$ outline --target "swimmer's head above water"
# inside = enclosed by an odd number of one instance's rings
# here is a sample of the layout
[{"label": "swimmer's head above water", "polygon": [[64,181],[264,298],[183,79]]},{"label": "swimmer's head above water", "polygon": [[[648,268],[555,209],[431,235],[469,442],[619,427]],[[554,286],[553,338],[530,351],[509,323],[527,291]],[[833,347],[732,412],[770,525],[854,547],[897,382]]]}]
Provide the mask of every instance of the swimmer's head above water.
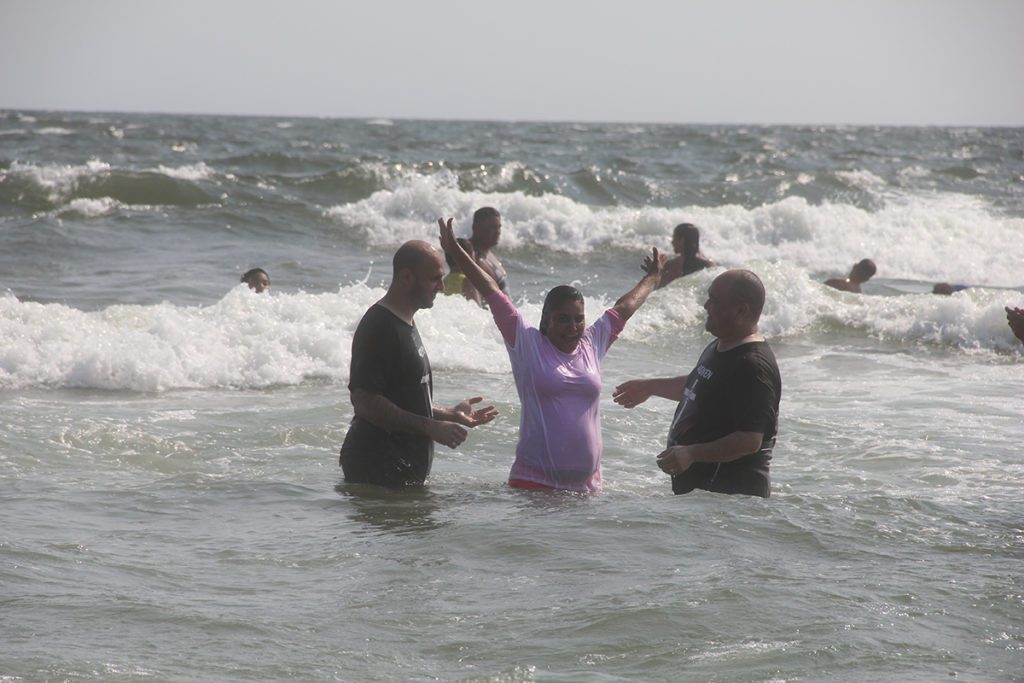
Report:
[{"label": "swimmer's head above water", "polygon": [[241,282],[246,283],[248,287],[257,293],[261,293],[270,288],[270,278],[266,271],[261,268],[252,268],[242,275]]}]

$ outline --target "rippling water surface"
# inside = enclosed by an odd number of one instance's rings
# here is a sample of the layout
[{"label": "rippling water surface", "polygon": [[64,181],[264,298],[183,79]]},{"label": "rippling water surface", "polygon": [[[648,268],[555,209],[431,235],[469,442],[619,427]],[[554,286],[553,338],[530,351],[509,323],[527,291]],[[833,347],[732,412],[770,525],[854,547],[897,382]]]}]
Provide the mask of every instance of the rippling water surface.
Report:
[{"label": "rippling water surface", "polygon": [[[1003,305],[1024,305],[1024,131],[1017,129],[818,128],[376,121],[3,112],[0,121],[0,481],[0,680],[348,680],[579,681],[1018,680],[1024,645],[1024,507],[1020,495],[1024,474],[1024,353],[1006,328]],[[724,267],[752,267],[769,289],[762,326],[779,358],[785,390],[769,500],[696,493],[676,498],[655,465],[674,405],[652,402],[627,412],[610,402],[611,388],[630,377],[687,372],[706,342],[702,303],[717,269],[687,277],[654,294],[612,349],[604,366],[604,493],[589,497],[512,491],[504,484],[516,440],[518,406],[507,358],[487,313],[462,300],[444,299],[416,317],[434,368],[438,404],[482,393],[502,411],[497,422],[474,431],[457,451],[440,449],[426,490],[398,493],[342,484],[336,453],[352,413],[346,389],[352,332],[364,310],[384,293],[394,249],[406,239],[434,239],[436,216],[451,216],[466,234],[472,209],[491,204],[504,214],[501,253],[517,304],[533,320],[550,285],[576,281],[593,316],[633,284],[645,248],[668,249],[671,226],[686,220],[701,226],[703,251]],[[861,298],[826,289],[819,283],[863,257],[874,257],[880,271]],[[257,297],[236,282],[254,264],[271,272],[271,294]],[[928,293],[938,280],[971,285],[949,298]]]}]

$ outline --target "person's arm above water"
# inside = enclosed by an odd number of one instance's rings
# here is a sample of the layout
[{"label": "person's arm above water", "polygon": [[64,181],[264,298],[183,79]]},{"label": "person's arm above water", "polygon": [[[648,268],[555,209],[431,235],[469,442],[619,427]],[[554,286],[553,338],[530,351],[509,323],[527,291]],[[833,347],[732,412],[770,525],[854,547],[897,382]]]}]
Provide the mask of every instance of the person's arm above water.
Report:
[{"label": "person's arm above water", "polygon": [[861,290],[858,284],[851,282],[850,278],[830,278],[824,282],[825,285],[839,290],[854,293],[861,293]]},{"label": "person's arm above water", "polygon": [[466,298],[476,303],[481,306],[483,305],[483,301],[479,292],[473,285],[471,281],[467,277],[462,279],[462,295]]},{"label": "person's arm above water", "polygon": [[482,401],[482,397],[473,397],[464,400],[452,408],[442,408],[432,405],[432,413],[435,420],[457,423],[466,427],[475,427],[492,421],[499,414],[492,404],[475,410],[473,405]]},{"label": "person's arm above water", "polygon": [[689,375],[677,376],[679,377],[641,379],[629,380],[617,386],[613,393],[613,401],[626,408],[632,408],[644,402],[650,397],[655,396],[671,400],[680,400]]},{"label": "person's arm above water", "polygon": [[668,258],[665,262],[663,266],[660,280],[656,288],[662,288],[672,281],[682,276],[684,260],[683,256],[679,255],[674,257]]},{"label": "person's arm above water", "polygon": [[355,415],[386,431],[404,432],[424,435],[436,442],[455,448],[464,441],[467,435],[466,429],[455,421],[429,418],[401,409],[383,395],[375,394],[359,388],[351,388],[350,395]]},{"label": "person's arm above water", "polygon": [[494,291],[499,291],[499,287],[492,277],[482,269],[478,262],[470,256],[458,243],[454,235],[452,225],[453,219],[449,218],[447,222],[439,217],[438,222],[440,230],[440,243],[444,253],[452,257],[471,284],[483,298]]},{"label": "person's arm above water", "polygon": [[658,252],[657,248],[653,248],[651,255],[645,256],[642,269],[646,272],[642,279],[628,292],[618,299],[613,307],[625,323],[646,300],[651,292],[657,287],[660,281],[666,257]]},{"label": "person's arm above water", "polygon": [[720,463],[729,462],[758,451],[761,447],[764,434],[760,432],[736,431],[710,442],[699,444],[672,446],[659,453],[656,459],[660,469],[668,474],[675,476],[684,472],[696,462],[707,462]]},{"label": "person's arm above water", "polygon": [[727,397],[727,409],[734,431],[720,438],[704,443],[672,446],[661,452],[657,457],[658,466],[668,474],[677,475],[686,471],[695,462],[728,463],[761,450],[766,433],[775,433],[780,386],[773,379],[774,361],[770,364],[763,359],[750,358],[736,368],[736,376],[730,383],[732,387]]},{"label": "person's arm above water", "polygon": [[[515,347],[518,312],[507,297],[498,287],[493,278],[485,272],[475,259],[471,258],[454,237],[451,218],[446,222],[442,219],[438,219],[441,245],[446,254],[450,254],[482,299],[488,301],[494,320],[507,344],[511,347]],[[497,299],[490,296],[496,293],[501,294]]]}]

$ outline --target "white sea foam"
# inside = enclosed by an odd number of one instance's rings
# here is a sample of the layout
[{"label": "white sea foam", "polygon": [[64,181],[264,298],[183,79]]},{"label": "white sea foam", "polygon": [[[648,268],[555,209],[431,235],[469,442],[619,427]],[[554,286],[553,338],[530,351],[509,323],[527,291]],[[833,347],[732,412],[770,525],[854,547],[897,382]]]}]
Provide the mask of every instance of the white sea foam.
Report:
[{"label": "white sea foam", "polygon": [[50,127],[45,127],[33,130],[35,133],[41,135],[72,135],[73,131],[69,129],[61,127],[52,126]]},{"label": "white sea foam", "polygon": [[195,164],[185,165],[177,167],[170,167],[161,165],[155,170],[162,174],[173,178],[192,181],[208,179],[213,175],[214,171],[207,166],[203,161]]},{"label": "white sea foam", "polygon": [[100,198],[81,198],[72,200],[64,210],[76,213],[86,217],[95,217],[107,214],[115,210],[121,206],[121,203],[114,199],[109,197],[104,197]]},{"label": "white sea foam", "polygon": [[[385,292],[356,283],[331,294],[276,294],[257,296],[240,284],[217,303],[208,307],[119,305],[87,313],[59,304],[24,303],[11,296],[0,297],[0,390],[32,386],[79,387],[156,392],[179,388],[236,387],[250,389],[318,380],[344,384],[348,377],[352,335],[365,310]],[[788,265],[758,264],[769,294],[762,329],[771,338],[795,338],[829,325],[898,342],[932,344],[965,349],[1006,350],[1019,346],[1006,327],[1002,291],[973,289],[948,297],[921,295],[859,297],[829,290]],[[506,377],[510,367],[503,345],[488,312],[459,297],[439,297],[433,309],[419,311],[416,322],[436,369],[455,369]],[[681,333],[702,335],[706,287],[717,272],[713,269],[678,282],[655,294],[627,326],[622,338],[632,344],[653,344]],[[595,315],[612,303],[614,296],[588,294],[588,314]],[[520,311],[532,325],[540,318],[540,303],[520,300]]]},{"label": "white sea foam", "polygon": [[73,193],[84,179],[101,176],[110,172],[111,166],[107,163],[96,159],[92,159],[81,165],[37,164],[15,161],[10,167],[9,174],[14,177],[33,184],[48,192],[50,201],[57,202]]},{"label": "white sea foam", "polygon": [[887,184],[885,180],[873,173],[863,170],[855,170],[851,171],[837,171],[835,175],[846,182],[850,185],[865,190],[878,190],[884,188]]},{"label": "white sea foam", "polygon": [[445,171],[431,175],[411,174],[397,179],[393,187],[356,202],[330,207],[324,214],[378,246],[393,246],[409,239],[434,239],[437,216],[456,216],[457,232],[468,234],[471,214],[478,206],[493,205],[503,213],[502,250],[512,251],[532,244],[567,253],[584,254],[609,247],[636,248],[649,244],[668,250],[671,228],[682,221],[694,222],[702,228],[702,249],[719,263],[736,266],[757,261],[791,263],[813,273],[845,274],[852,263],[869,256],[877,262],[879,277],[959,282],[1008,287],[1022,285],[1024,258],[1018,243],[1024,231],[1024,219],[1006,217],[977,197],[954,194],[888,196],[880,209],[870,210],[847,204],[813,204],[794,196],[753,208],[737,206],[673,208],[591,207],[560,195],[529,196],[521,192],[499,193],[460,190],[455,174]]},{"label": "white sea foam", "polygon": [[[30,386],[81,387],[152,392],[180,388],[227,387],[255,388],[295,384],[314,379],[345,382],[349,368],[352,335],[365,310],[385,292],[356,284],[332,294],[256,295],[240,284],[218,303],[208,307],[187,307],[162,304],[149,306],[119,305],[95,312],[85,312],[62,305],[21,302],[12,296],[0,297],[0,389]],[[488,371],[508,368],[504,350],[488,313],[462,298],[439,297],[437,308],[420,312],[416,320],[436,366]]]},{"label": "white sea foam", "polygon": [[201,308],[163,304],[152,306],[114,306],[98,312],[83,312],[57,304],[45,305],[0,300],[0,387],[39,385],[156,391],[176,388],[224,386],[255,387],[297,383],[311,377],[341,378],[347,371],[349,349],[342,339],[352,333],[346,330],[375,296],[371,291],[359,287],[349,288],[344,297],[333,295],[256,296],[241,284],[213,306]]},{"label": "white sea foam", "polygon": [[[766,304],[760,323],[761,332],[772,339],[794,339],[819,334],[823,328],[839,329],[896,343],[932,345],[966,350],[1019,351],[1020,345],[1009,330],[1003,308],[1009,301],[1007,290],[975,287],[947,297],[929,293],[882,296],[855,295],[828,288],[800,269],[788,264],[756,262],[749,266],[760,275],[766,289]],[[630,322],[622,337],[643,342],[656,336],[679,334],[680,328],[699,335],[705,321],[703,306],[709,286],[722,269],[712,268],[676,281],[654,294]],[[595,302],[594,311],[611,304],[614,296]],[[1014,292],[1015,300],[1024,300],[1024,294]]]}]

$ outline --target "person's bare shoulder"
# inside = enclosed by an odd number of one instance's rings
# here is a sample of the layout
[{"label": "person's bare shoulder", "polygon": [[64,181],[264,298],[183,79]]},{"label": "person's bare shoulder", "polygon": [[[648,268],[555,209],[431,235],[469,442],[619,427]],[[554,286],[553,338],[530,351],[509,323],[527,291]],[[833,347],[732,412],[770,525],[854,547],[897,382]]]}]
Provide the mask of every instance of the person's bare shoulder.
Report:
[{"label": "person's bare shoulder", "polygon": [[855,293],[861,293],[860,287],[852,283],[848,279],[842,278],[830,278],[832,279],[826,280],[824,284],[839,290]]},{"label": "person's bare shoulder", "polygon": [[680,255],[667,259],[662,267],[662,272],[658,288],[663,287],[675,279],[679,278],[682,274],[684,258]]}]

